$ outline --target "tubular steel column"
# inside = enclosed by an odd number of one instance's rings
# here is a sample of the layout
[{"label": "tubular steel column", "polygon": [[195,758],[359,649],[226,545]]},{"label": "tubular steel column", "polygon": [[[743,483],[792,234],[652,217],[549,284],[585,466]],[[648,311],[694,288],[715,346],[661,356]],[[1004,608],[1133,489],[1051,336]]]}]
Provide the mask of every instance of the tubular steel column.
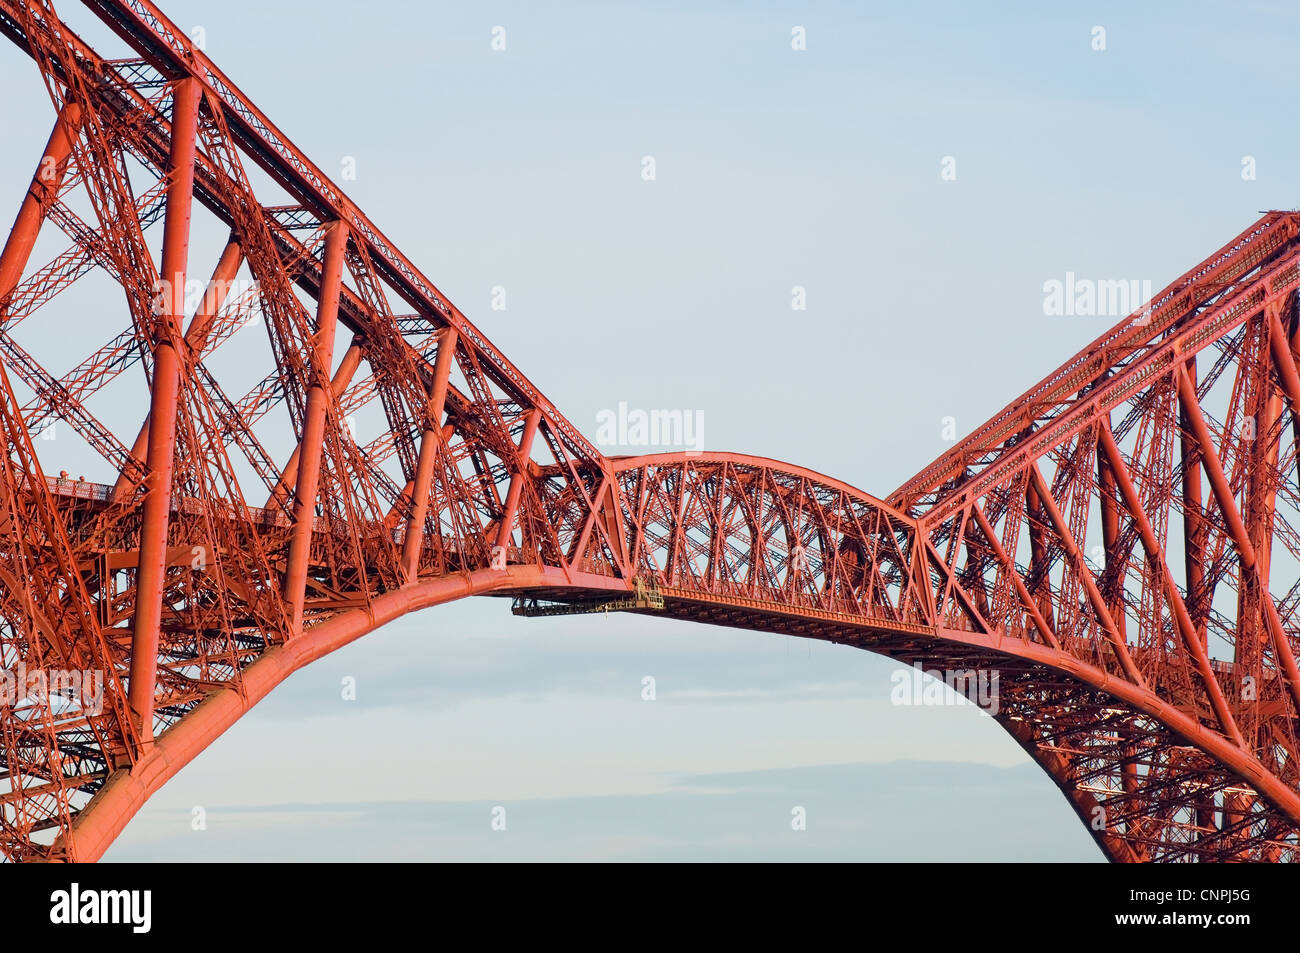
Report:
[{"label": "tubular steel column", "polygon": [[327,405],[333,398],[330,374],[341,284],[343,260],[348,234],[347,225],[337,220],[328,231],[325,243],[322,277],[317,310],[317,328],[311,360],[310,376],[293,509],[293,530],[284,582],[283,596],[289,603],[290,635],[301,632],[302,617],[315,507],[318,495]]},{"label": "tubular steel column", "polygon": [[1179,369],[1177,383],[1195,437],[1200,446],[1202,465],[1209,479],[1213,493],[1227,524],[1228,533],[1236,545],[1244,586],[1248,574],[1260,586],[1262,608],[1273,643],[1274,655],[1288,685],[1296,709],[1300,712],[1300,671],[1287,634],[1271,595],[1262,581],[1257,554],[1239,512],[1231,488],[1212,440],[1212,436],[1201,412],[1195,388],[1184,367]]},{"label": "tubular steel column", "polygon": [[1143,676],[1132,660],[1128,647],[1119,628],[1114,621],[1107,603],[1097,586],[1071,533],[1068,522],[1057,506],[1050,487],[1046,484],[1035,462],[1031,463],[1028,471],[1031,484],[1042,508],[1056,532],[1065,555],[1083,586],[1089,601],[1120,664],[1133,683],[1143,688],[1147,687]]},{"label": "tubular steel column", "polygon": [[1278,307],[1268,307],[1266,311],[1270,347],[1279,375],[1283,390],[1293,414],[1300,419],[1300,373],[1297,369],[1287,335],[1281,324]]},{"label": "tubular steel column", "polygon": [[171,498],[180,369],[178,350],[183,311],[196,152],[196,139],[200,89],[198,81],[188,77],[178,82],[173,92],[172,139],[170,149],[170,181],[167,188],[161,274],[167,304],[166,313],[161,316],[154,359],[147,458],[146,494],[144,498],[129,686],[129,703],[144,742],[152,739],[152,720]]},{"label": "tubular steel column", "polygon": [[67,103],[62,109],[48,140],[43,154],[0,256],[0,306],[4,303],[18,283],[35,243],[49,206],[61,185],[73,143],[81,123],[81,107],[75,103]]},{"label": "tubular steel column", "polygon": [[[1204,514],[1199,451],[1192,429],[1189,415],[1180,391],[1179,398],[1180,432],[1180,456],[1182,463],[1182,497],[1185,575],[1188,609],[1196,626],[1197,636],[1203,649],[1208,650],[1208,608],[1202,605],[1204,595],[1201,591],[1203,582],[1204,551],[1208,529]],[[1184,364],[1194,386],[1196,382],[1196,359],[1193,354]]]},{"label": "tubular steel column", "polygon": [[[1102,433],[1110,434],[1109,412],[1099,418],[1096,461],[1098,494],[1100,499],[1101,523],[1104,555],[1103,562],[1103,574],[1111,572],[1116,558],[1116,547],[1119,536],[1119,515],[1116,503],[1116,480],[1102,447]],[[1127,642],[1127,626],[1122,591],[1116,586],[1109,604],[1113,620],[1119,627],[1121,637]]]},{"label": "tubular steel column", "polygon": [[512,477],[505,504],[501,523],[498,529],[496,545],[504,549],[508,546],[511,536],[513,524],[524,482],[527,478],[527,473],[531,452],[531,448],[540,420],[541,414],[540,410],[534,409],[528,416],[518,449],[515,471]]},{"label": "tubular steel column", "polygon": [[1164,552],[1147,516],[1136,487],[1130,478],[1121,453],[1110,431],[1107,427],[1100,431],[1099,448],[1106,461],[1136,528],[1148,562],[1155,567],[1162,583],[1177,627],[1202,679],[1208,697],[1225,735],[1244,748],[1244,740],[1214,671],[1206,648],[1199,636],[1186,604],[1166,566]]},{"label": "tubular steel column", "polygon": [[[350,385],[363,356],[363,350],[355,340],[344,354],[336,371],[331,385],[333,395],[336,399],[341,397]],[[295,447],[288,461],[282,471],[275,487],[267,499],[264,508],[272,509],[288,497],[297,478],[301,449],[300,445]]]},{"label": "tubular steel column", "polygon": [[428,500],[437,445],[441,442],[440,430],[448,386],[450,368],[458,341],[458,332],[450,325],[445,331],[439,345],[434,371],[433,389],[427,408],[427,425],[422,435],[420,451],[412,494],[414,506],[403,543],[402,565],[408,579],[414,579],[422,547],[424,526],[428,510]]},{"label": "tubular steel column", "polygon": [[[198,310],[192,319],[185,333],[185,343],[194,352],[201,353],[211,330],[212,320],[224,304],[230,285],[243,261],[242,248],[238,241],[232,236],[216,266]],[[147,451],[150,416],[146,416],[130,450],[132,457],[142,460]],[[126,472],[120,474],[114,488],[115,496],[126,491],[132,483]]]}]

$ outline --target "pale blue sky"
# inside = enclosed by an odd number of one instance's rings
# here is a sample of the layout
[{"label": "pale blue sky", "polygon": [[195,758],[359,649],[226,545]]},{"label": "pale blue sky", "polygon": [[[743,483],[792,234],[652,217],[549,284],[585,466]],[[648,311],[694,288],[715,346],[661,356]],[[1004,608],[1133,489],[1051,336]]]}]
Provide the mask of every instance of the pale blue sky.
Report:
[{"label": "pale blue sky", "polygon": [[[1293,207],[1300,164],[1293,111],[1300,12],[1287,3],[1198,4],[728,3],[264,3],[166,2],[179,26],[202,29],[212,58],[329,174],[356,160],[350,195],[579,427],[594,435],[597,413],[620,404],[701,411],[707,449],[749,452],[799,463],[883,496],[943,451],[942,418],[968,432],[1114,321],[1044,316],[1042,283],[1066,274],[1168,283],[1272,207]],[[107,858],[818,857],[962,859],[1100,858],[1059,793],[1005,734],[971,707],[909,708],[889,704],[891,662],[852,650],[645,618],[515,619],[504,602],[481,599],[405,619],[299,674],[156,796]],[[30,60],[6,49],[0,181],[15,206],[49,127],[50,111]],[[23,327],[33,342],[76,333],[67,365],[126,325],[117,297],[105,316],[92,289],[69,294],[83,324]],[[790,831],[791,806],[808,806],[808,831]],[[507,806],[508,831],[491,832],[489,809]],[[339,700],[343,676],[358,679],[358,701]],[[808,311],[790,311],[793,285],[807,288]],[[657,677],[658,700],[641,701],[642,676]],[[207,808],[208,830],[190,831],[193,806]],[[806,27],[807,50],[790,50],[792,26]],[[942,157],[956,157],[957,180],[940,180]],[[507,310],[490,309],[492,287],[507,288]],[[80,27],[86,11],[64,0],[59,9]],[[506,51],[490,49],[492,27],[506,28]],[[1242,157],[1254,156],[1258,178],[1242,180]],[[640,177],[645,155],[656,158],[656,181]],[[1106,28],[1106,50],[1091,49],[1096,25]],[[195,260],[215,257],[216,235]]]}]

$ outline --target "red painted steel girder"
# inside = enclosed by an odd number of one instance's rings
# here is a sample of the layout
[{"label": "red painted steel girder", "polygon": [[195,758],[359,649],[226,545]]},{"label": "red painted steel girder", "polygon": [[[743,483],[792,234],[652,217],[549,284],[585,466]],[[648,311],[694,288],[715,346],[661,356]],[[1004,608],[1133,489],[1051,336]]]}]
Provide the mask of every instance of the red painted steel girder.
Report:
[{"label": "red painted steel girder", "polygon": [[[102,671],[105,703],[98,711],[49,698],[0,709],[0,854],[10,860],[96,860],[148,797],[295,669],[405,613],[469,595],[511,595],[521,613],[614,608],[852,644],[915,666],[999,679],[995,718],[1057,783],[1107,857],[1118,860],[1294,860],[1300,843],[1295,563],[1300,376],[1296,369],[1299,216],[1274,211],[1193,270],[882,502],[832,478],[762,458],[717,453],[605,459],[272,122],[147,0],[84,0],[131,52],[106,60],[80,40],[45,1],[0,0],[0,31],[34,59],[51,97],[53,128],[0,259],[0,398],[0,669]],[[104,274],[124,292],[125,328],[60,376],[44,366],[52,355],[14,340],[15,328],[88,273]],[[56,420],[101,458],[98,483],[46,477],[35,446],[55,465],[62,445],[31,440]],[[73,244],[44,267],[30,267],[37,235],[56,226]],[[205,298],[192,308],[169,293],[189,275],[212,275]],[[206,228],[225,244],[218,262],[193,260],[194,236]],[[120,398],[121,376],[139,363],[149,397]],[[355,421],[368,409],[383,416],[380,435],[364,441]],[[156,265],[144,232],[161,219],[165,235]]]}]

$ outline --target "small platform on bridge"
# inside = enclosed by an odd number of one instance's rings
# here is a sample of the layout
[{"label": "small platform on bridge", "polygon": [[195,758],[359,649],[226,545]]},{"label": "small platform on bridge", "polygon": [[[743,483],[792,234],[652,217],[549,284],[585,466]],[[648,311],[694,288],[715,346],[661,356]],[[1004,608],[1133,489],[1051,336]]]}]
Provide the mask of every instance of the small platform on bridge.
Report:
[{"label": "small platform on bridge", "polygon": [[516,597],[511,605],[513,615],[531,617],[588,614],[612,611],[647,610],[662,610],[665,603],[656,581],[636,578],[634,592],[625,597],[615,599],[585,600],[577,602],[560,602],[529,597]]}]

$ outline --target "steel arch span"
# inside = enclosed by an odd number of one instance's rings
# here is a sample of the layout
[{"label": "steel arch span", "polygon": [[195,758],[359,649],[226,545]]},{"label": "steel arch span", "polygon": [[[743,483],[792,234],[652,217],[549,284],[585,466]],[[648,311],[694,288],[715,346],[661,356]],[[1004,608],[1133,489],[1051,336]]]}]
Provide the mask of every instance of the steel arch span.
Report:
[{"label": "steel arch span", "polygon": [[[884,500],[800,467],[733,453],[606,458],[189,39],[147,0],[82,0],[127,52],[107,59],[81,40],[45,0],[0,0],[0,32],[33,61],[52,102],[50,129],[0,259],[0,666],[12,702],[0,707],[0,851],[7,860],[95,860],[156,790],[294,670],[403,614],[474,594],[511,597],[519,615],[615,609],[847,643],[931,670],[998,673],[997,721],[1054,780],[1108,858],[1125,861],[1295,860],[1300,849],[1299,749],[1300,371],[1300,213],[1269,212]],[[70,335],[53,343],[32,316],[82,279],[112,289],[123,328],[65,371]],[[99,482],[52,474],[70,443],[97,462]],[[358,440],[353,420],[369,412],[385,424],[379,439]],[[85,686],[51,674],[99,673],[103,689],[91,705]],[[195,253],[204,227],[223,237],[214,262]]]}]

